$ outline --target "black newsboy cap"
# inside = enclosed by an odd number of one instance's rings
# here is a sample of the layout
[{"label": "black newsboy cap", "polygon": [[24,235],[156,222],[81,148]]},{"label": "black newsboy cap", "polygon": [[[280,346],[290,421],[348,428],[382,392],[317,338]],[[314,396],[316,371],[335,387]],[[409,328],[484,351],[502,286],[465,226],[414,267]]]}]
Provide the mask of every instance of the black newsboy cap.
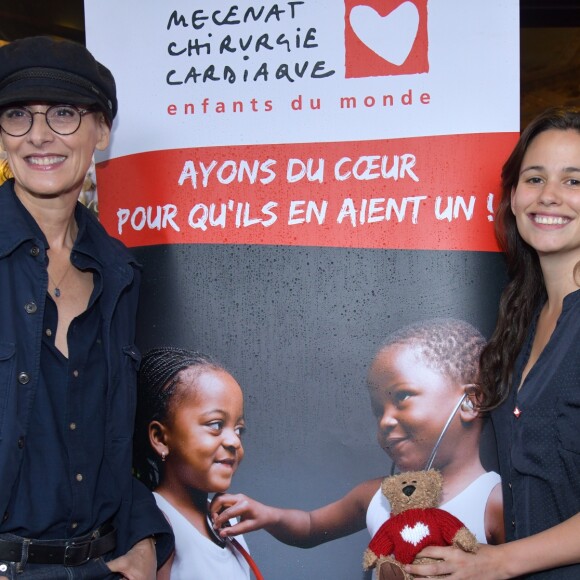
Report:
[{"label": "black newsboy cap", "polygon": [[105,115],[110,124],[117,113],[116,85],[112,74],[107,68],[98,62],[82,44],[70,41],[41,36],[16,40],[0,48],[0,106],[4,105],[34,101],[55,103],[97,106]]}]

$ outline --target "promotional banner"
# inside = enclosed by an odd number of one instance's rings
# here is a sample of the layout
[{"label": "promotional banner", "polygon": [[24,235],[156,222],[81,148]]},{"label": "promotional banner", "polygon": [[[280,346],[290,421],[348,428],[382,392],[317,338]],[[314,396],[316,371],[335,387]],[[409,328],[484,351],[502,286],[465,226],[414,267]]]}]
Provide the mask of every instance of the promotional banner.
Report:
[{"label": "promotional banner", "polygon": [[[119,109],[110,147],[97,162],[98,216],[109,232],[133,248],[144,270],[138,332],[140,350],[168,344],[201,350],[221,360],[243,388],[245,401],[244,459],[230,489],[271,505],[308,510],[333,502],[363,481],[389,474],[392,463],[405,464],[406,454],[378,444],[374,373],[380,347],[395,330],[435,318],[465,321],[487,337],[492,329],[505,270],[493,234],[493,216],[499,194],[499,174],[519,132],[518,3],[514,0],[477,2],[421,0],[335,0],[274,2],[85,0],[87,47],[112,70],[118,84]],[[265,577],[286,580],[321,578],[365,578],[360,561],[371,536],[367,530],[306,550],[284,545],[262,530],[245,538]],[[419,424],[446,423],[448,408],[436,398]],[[492,445],[484,443],[483,467],[493,469]]]}]

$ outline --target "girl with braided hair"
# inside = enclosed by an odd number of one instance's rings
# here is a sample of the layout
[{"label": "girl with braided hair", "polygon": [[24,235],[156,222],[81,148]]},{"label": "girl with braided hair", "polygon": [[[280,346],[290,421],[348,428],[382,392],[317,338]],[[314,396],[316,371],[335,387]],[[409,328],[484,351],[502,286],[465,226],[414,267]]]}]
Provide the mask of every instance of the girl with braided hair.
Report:
[{"label": "girl with braided hair", "polygon": [[[143,358],[139,374],[139,385],[135,442],[135,469],[137,476],[153,490],[158,505],[172,525],[175,537],[175,552],[158,573],[158,579],[189,580],[212,578],[218,580],[249,580],[249,566],[243,556],[228,543],[224,546],[217,541],[207,522],[209,494],[226,492],[230,485],[232,478],[244,455],[241,437],[244,430],[243,395],[239,385],[230,373],[209,356],[196,352],[174,347],[164,347],[151,350]],[[248,549],[242,538],[240,543]]]}]

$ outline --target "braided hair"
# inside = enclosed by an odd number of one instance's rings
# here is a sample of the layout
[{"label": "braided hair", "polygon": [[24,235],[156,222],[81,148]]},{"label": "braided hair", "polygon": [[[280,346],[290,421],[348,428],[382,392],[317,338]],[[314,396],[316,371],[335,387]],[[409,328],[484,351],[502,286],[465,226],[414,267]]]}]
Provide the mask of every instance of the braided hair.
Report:
[{"label": "braided hair", "polygon": [[143,356],[138,376],[138,391],[137,410],[134,440],[134,474],[152,490],[159,485],[162,468],[160,458],[150,444],[149,435],[149,426],[152,421],[166,422],[172,410],[188,392],[179,388],[182,370],[191,369],[200,374],[206,370],[225,370],[222,365],[216,362],[211,356],[198,352],[176,347],[167,346],[152,349]]},{"label": "braided hair", "polygon": [[479,371],[479,358],[486,342],[480,331],[470,324],[462,320],[450,318],[435,318],[429,320],[421,321],[404,327],[390,334],[380,348],[377,354],[393,346],[406,344],[418,349],[423,360],[434,370],[443,374],[459,384],[477,383]]}]

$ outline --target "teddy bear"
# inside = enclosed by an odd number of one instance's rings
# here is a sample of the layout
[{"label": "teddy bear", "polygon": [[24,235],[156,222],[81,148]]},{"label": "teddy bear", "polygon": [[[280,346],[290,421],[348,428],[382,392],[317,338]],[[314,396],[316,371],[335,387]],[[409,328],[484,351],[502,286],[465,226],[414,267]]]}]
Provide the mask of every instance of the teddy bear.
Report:
[{"label": "teddy bear", "polygon": [[438,508],[443,482],[441,474],[436,470],[406,472],[385,478],[380,486],[391,507],[391,516],[377,531],[364,554],[362,567],[366,570],[376,568],[377,580],[391,578],[405,580],[412,580],[413,576],[404,571],[404,565],[412,563],[425,563],[428,559],[416,559],[417,554],[426,546],[447,546],[454,545],[468,552],[475,552],[477,548],[477,539],[457,518],[448,512]]}]

